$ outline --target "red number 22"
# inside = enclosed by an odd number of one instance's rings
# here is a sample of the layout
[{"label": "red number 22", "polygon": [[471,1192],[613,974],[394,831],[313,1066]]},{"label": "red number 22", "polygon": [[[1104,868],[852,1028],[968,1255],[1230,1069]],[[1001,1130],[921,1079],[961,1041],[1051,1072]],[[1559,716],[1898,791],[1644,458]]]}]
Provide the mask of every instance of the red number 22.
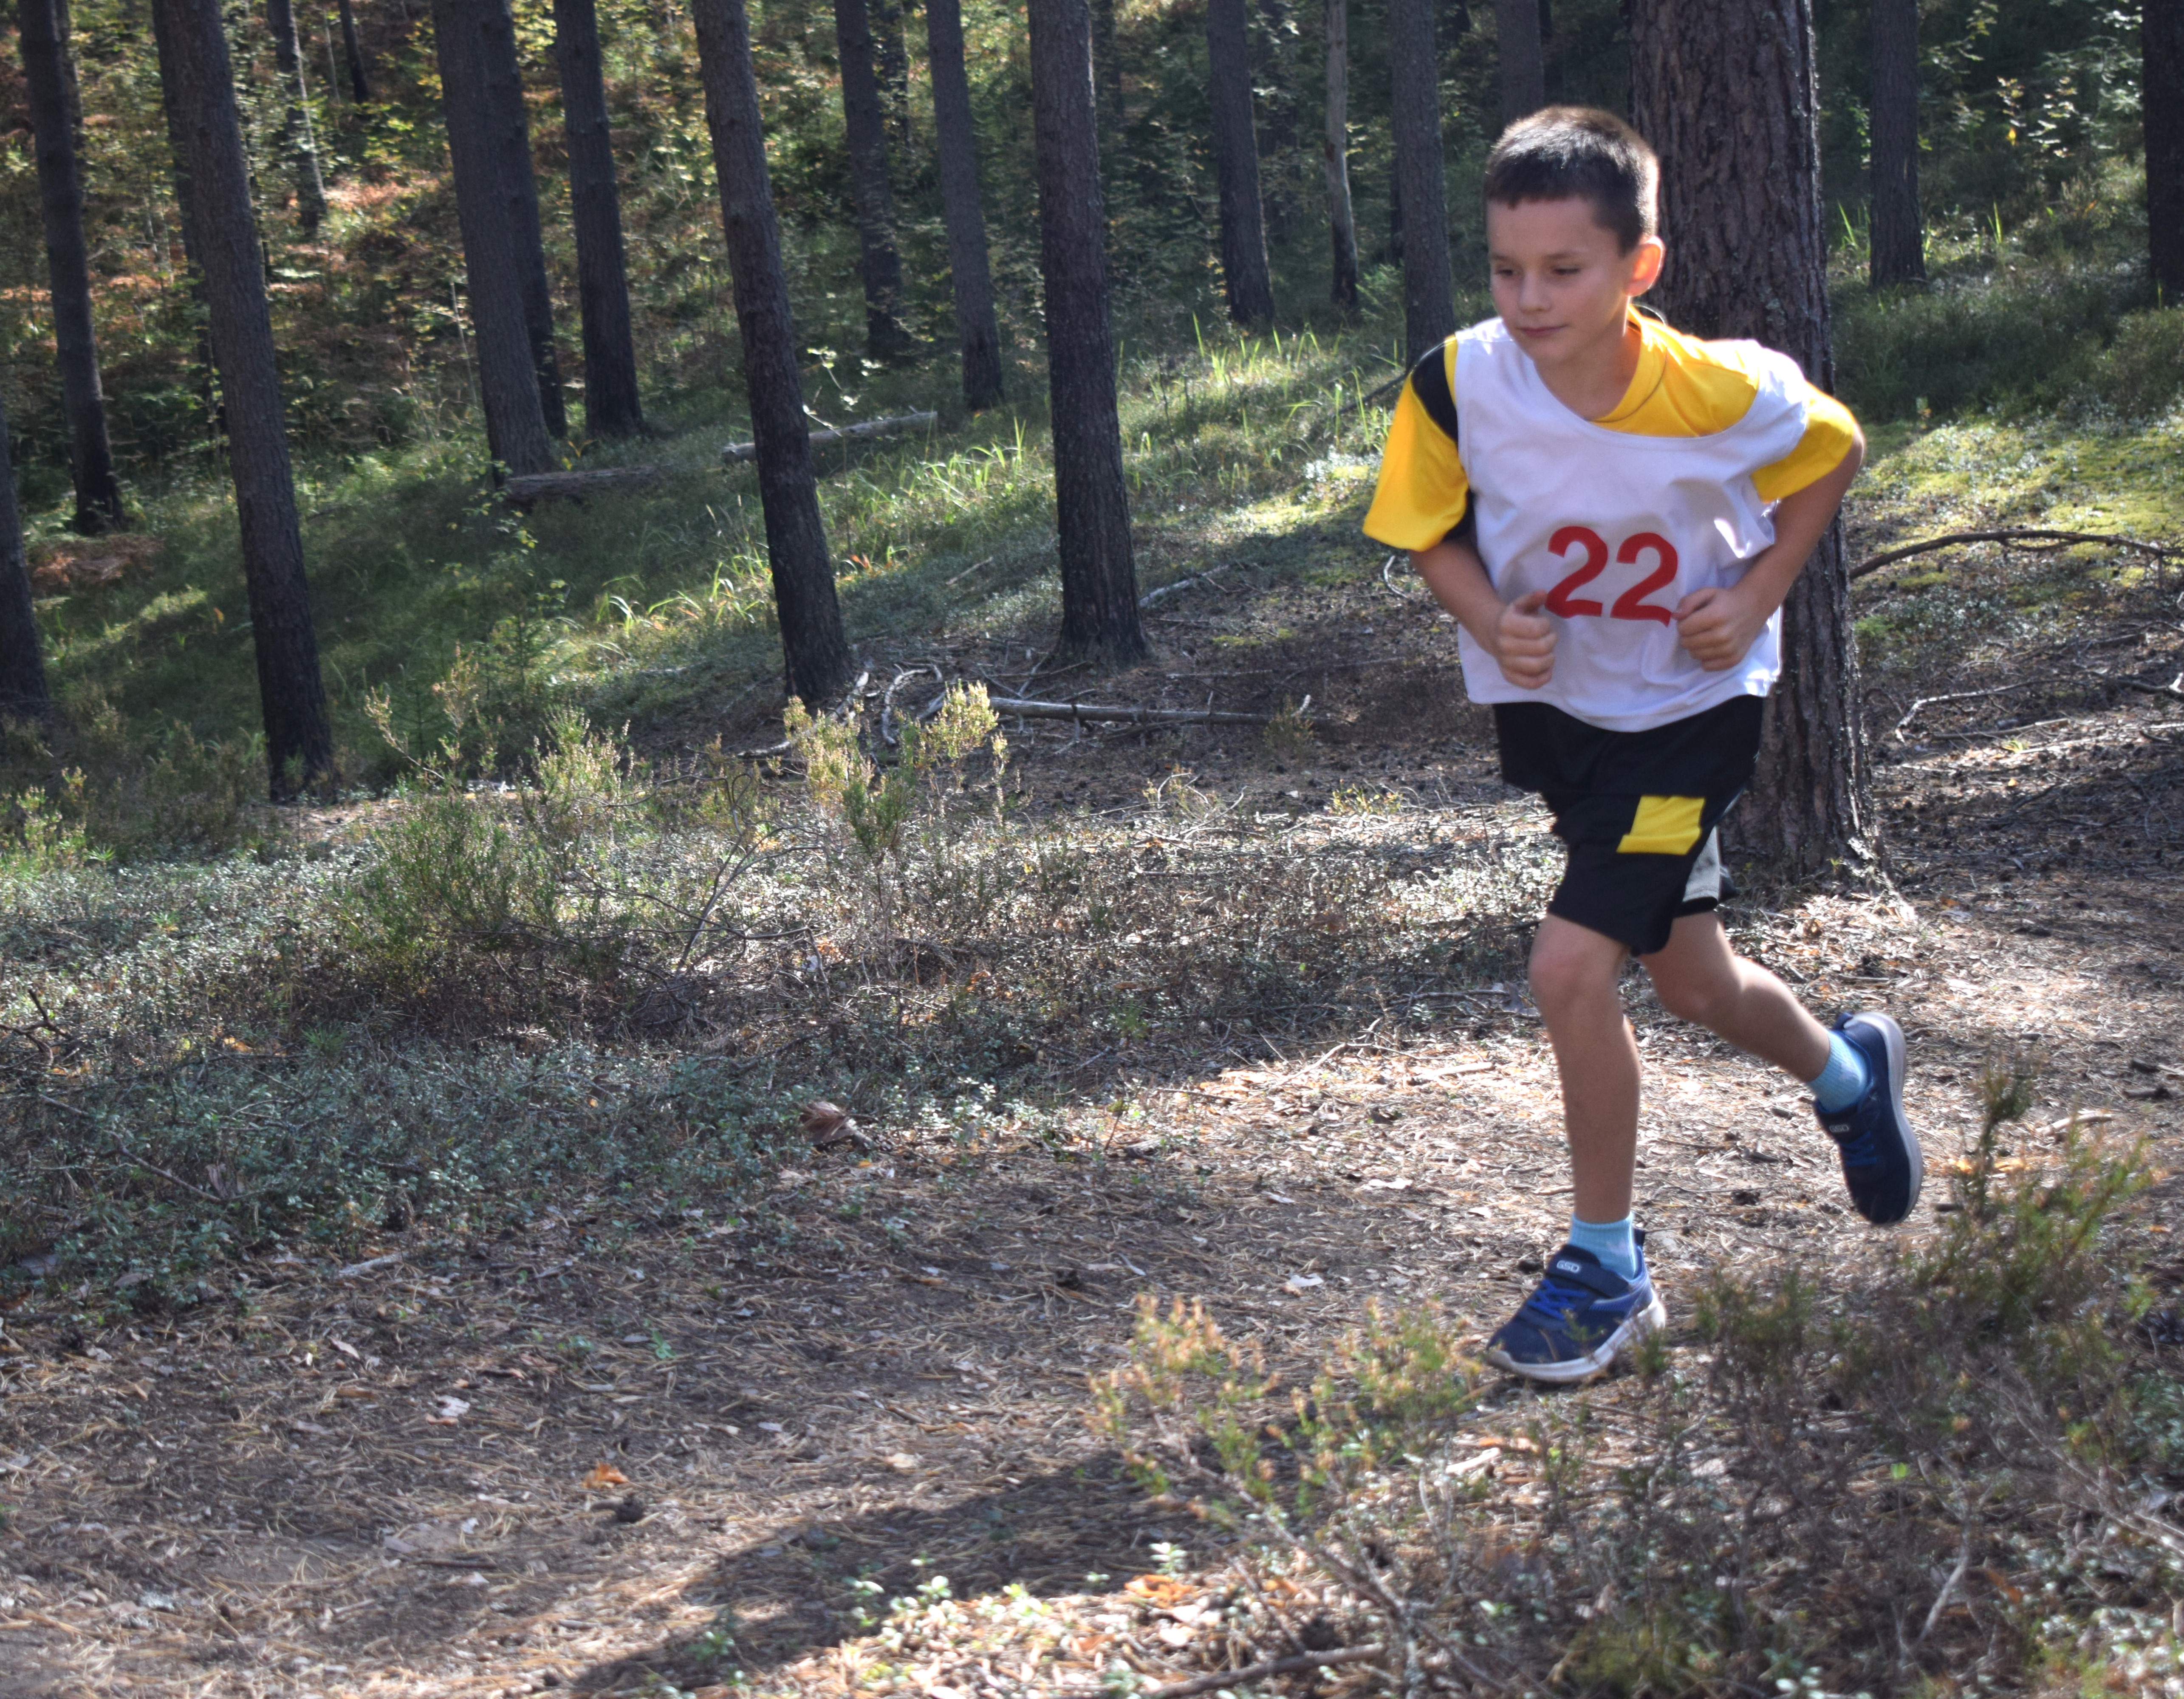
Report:
[{"label": "red number 22", "polygon": [[1656,532],[1638,532],[1624,539],[1613,554],[1618,563],[1635,565],[1642,555],[1651,551],[1657,563],[1653,571],[1617,598],[1611,610],[1595,599],[1574,598],[1574,593],[1596,578],[1607,565],[1610,553],[1607,543],[1591,527],[1572,525],[1557,529],[1549,541],[1550,552],[1564,555],[1574,547],[1583,547],[1585,561],[1557,582],[1548,593],[1545,605],[1549,611],[1563,618],[1602,616],[1629,621],[1672,623],[1671,610],[1643,599],[1674,582],[1680,560],[1673,544]]}]

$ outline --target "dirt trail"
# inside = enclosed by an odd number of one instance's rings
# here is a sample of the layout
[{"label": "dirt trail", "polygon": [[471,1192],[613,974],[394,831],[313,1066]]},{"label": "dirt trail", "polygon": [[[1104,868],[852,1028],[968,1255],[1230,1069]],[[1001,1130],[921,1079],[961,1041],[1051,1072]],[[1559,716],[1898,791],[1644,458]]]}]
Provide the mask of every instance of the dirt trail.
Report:
[{"label": "dirt trail", "polygon": [[[983,1148],[933,1150],[889,1128],[873,1156],[822,1155],[781,1176],[777,1205],[806,1227],[794,1254],[646,1226],[604,1254],[579,1251],[580,1222],[477,1250],[393,1245],[376,1268],[265,1268],[251,1312],[79,1336],[44,1305],[9,1318],[0,1636],[18,1692],[476,1693],[633,1683],[648,1667],[695,1679],[681,1649],[733,1605],[740,1664],[762,1682],[821,1680],[825,1658],[789,1668],[844,1632],[847,1577],[866,1572],[893,1594],[945,1573],[960,1596],[1017,1580],[1038,1593],[1097,1592],[1151,1566],[1150,1543],[1203,1537],[1129,1489],[1083,1426],[1085,1375],[1119,1359],[1138,1294],[1204,1296],[1227,1324],[1301,1367],[1317,1360],[1368,1298],[1436,1297],[1488,1325],[1518,1295],[1561,1228],[1563,1180],[1551,1063],[1534,1031],[1474,1039],[1456,1033],[1205,1077],[1141,1095],[1143,1115],[1061,1152],[1001,1133]],[[2101,942],[2026,936],[2006,916],[1948,911],[1905,927],[1884,904],[1816,899],[1747,940],[1830,1005],[1874,999],[1907,1016],[1919,1064],[1912,1099],[1938,1159],[1970,1125],[1975,1072],[1996,1043],[2037,1041],[2049,1055],[2048,1114],[2079,1103],[2172,1141],[2179,1029],[2174,994],[2145,986],[2148,951],[2179,935],[2166,893],[2140,888],[2137,919]],[[1843,1209],[1829,1156],[1794,1091],[1676,1023],[1651,1020],[1638,998],[1651,1079],[1641,1204],[1671,1301],[1713,1267],[1774,1251],[1858,1260],[1873,1235]],[[851,1180],[872,1182],[885,1206],[844,1223],[838,1200]]]},{"label": "dirt trail", "polygon": [[[1485,1329],[1506,1314],[1562,1232],[1566,1191],[1551,1058],[1523,1000],[1505,988],[1480,1011],[1398,1029],[1367,1010],[1312,1051],[1161,1067],[1086,1094],[1065,1138],[999,1117],[970,1145],[888,1125],[779,1174],[770,1217],[793,1235],[588,1216],[478,1246],[388,1239],[359,1265],[254,1263],[248,1302],[84,1334],[70,1293],[39,1291],[0,1330],[0,1694],[476,1695],[703,1681],[703,1637],[733,1610],[735,1663],[761,1689],[840,1690],[829,1649],[853,1630],[851,1578],[867,1574],[891,1596],[944,1573],[960,1597],[1018,1582],[1039,1595],[1109,1593],[1154,1564],[1152,1546],[1209,1537],[1135,1491],[1084,1425],[1087,1375],[1121,1361],[1139,1295],[1197,1297],[1281,1363],[1313,1366],[1369,1300],[1437,1299]],[[1987,1057],[2014,1048],[2043,1058],[2040,1120],[2084,1108],[2171,1151],[2184,1132],[2184,910],[2170,874],[2176,722],[2164,703],[2128,696],[2019,727],[1987,723],[1982,701],[1930,711],[1879,775],[1903,896],[1810,895],[1733,910],[1740,944],[1796,983],[1818,1011],[1886,1005],[1906,1023],[1930,1178],[1913,1234],[1930,1228]],[[1790,1085],[1658,1012],[1639,982],[1630,995],[1649,1067],[1640,1209],[1677,1320],[1709,1270],[1780,1253],[1855,1265],[1879,1240],[1844,1207],[1830,1150]],[[1332,708],[1316,766],[1245,780],[1297,809],[1369,777],[1431,816],[1489,776],[1476,719],[1403,718],[1407,695],[1364,675]],[[1126,738],[1026,749],[1048,794],[1123,800],[1173,759],[1221,766],[1205,738],[1144,749]],[[1352,646],[1395,643],[1338,605],[1284,643],[1328,667]],[[2183,1229],[2171,1181],[2153,1200],[2154,1230]],[[1407,642],[1431,642],[1430,614],[1409,608]]]}]

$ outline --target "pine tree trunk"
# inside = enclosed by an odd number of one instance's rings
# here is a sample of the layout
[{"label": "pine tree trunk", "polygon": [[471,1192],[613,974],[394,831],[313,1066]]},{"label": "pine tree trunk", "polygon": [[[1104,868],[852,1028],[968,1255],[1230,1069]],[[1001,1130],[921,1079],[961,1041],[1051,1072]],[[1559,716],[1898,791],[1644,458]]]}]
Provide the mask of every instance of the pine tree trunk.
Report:
[{"label": "pine tree trunk", "polygon": [[[1634,0],[1630,16],[1634,116],[1662,158],[1662,224],[1669,259],[1653,299],[1673,325],[1704,337],[1749,337],[1791,354],[1818,387],[1831,389],[1833,376],[1816,118],[1817,99],[1810,0]],[[1814,876],[1840,862],[1864,866],[1878,858],[1841,523],[1830,527],[1784,606],[1782,678],[1769,703],[1759,768],[1751,794],[1734,817],[1740,845],[1794,878]]]},{"label": "pine tree trunk", "polygon": [[1871,0],[1871,64],[1869,282],[1875,289],[1924,280],[1923,230],[1918,182],[1919,68],[1918,0]]},{"label": "pine tree trunk", "polygon": [[1303,156],[1298,123],[1296,96],[1290,73],[1289,43],[1295,33],[1286,0],[1255,0],[1256,25],[1250,31],[1252,100],[1255,107],[1263,220],[1269,242],[1279,244],[1290,228],[1295,189],[1302,176]]},{"label": "pine tree trunk", "polygon": [[907,151],[913,142],[906,17],[915,0],[869,0],[874,40],[874,65],[894,147]]},{"label": "pine tree trunk", "polygon": [[1091,70],[1089,19],[1084,0],[1028,0],[1029,39],[1062,604],[1059,656],[1110,666],[1134,662],[1150,653],[1139,621],[1120,431],[1105,254],[1106,225]]},{"label": "pine tree trunk", "polygon": [[476,0],[432,0],[436,45],[465,257],[470,305],[489,452],[496,465],[510,474],[526,475],[548,471],[557,460],[543,410],[541,387],[522,295],[520,248],[508,197],[500,189],[486,103],[480,97],[480,30]]},{"label": "pine tree trunk", "polygon": [[1433,0],[1390,0],[1389,28],[1392,77],[1392,125],[1401,219],[1401,249],[1404,277],[1407,361],[1413,363],[1456,330],[1450,260]]},{"label": "pine tree trunk", "polygon": [[286,101],[281,137],[293,180],[298,226],[306,237],[315,236],[328,208],[320,162],[309,113],[307,82],[291,0],[266,0],[266,18]]},{"label": "pine tree trunk", "polygon": [[1348,0],[1326,0],[1326,89],[1323,155],[1332,254],[1331,304],[1346,313],[1355,312],[1358,303],[1358,260],[1347,163],[1348,53]]},{"label": "pine tree trunk", "polygon": [[1218,189],[1220,247],[1225,299],[1230,319],[1240,326],[1262,331],[1272,324],[1273,312],[1252,103],[1252,90],[1245,0],[1206,0],[1208,91]]},{"label": "pine tree trunk", "polygon": [[555,53],[560,77],[571,185],[571,210],[577,253],[587,431],[595,436],[629,436],[643,431],[618,187],[603,75],[595,0],[554,0]]},{"label": "pine tree trunk", "polygon": [[510,0],[465,0],[478,30],[478,53],[487,132],[516,247],[519,285],[543,421],[552,438],[566,438],[567,425],[554,334],[552,291],[544,259],[543,235],[520,58]]},{"label": "pine tree trunk", "polygon": [[178,101],[179,76],[171,68],[173,51],[170,36],[172,18],[166,8],[154,5],[152,13],[164,120],[170,156],[170,177],[175,195],[196,340],[198,391],[214,443],[226,429],[211,340],[209,307],[200,257],[200,242],[187,164],[187,120]]},{"label": "pine tree trunk", "polygon": [[332,777],[333,749],[303,554],[275,346],[231,69],[217,0],[154,0],[168,12],[169,62],[184,121],[189,174],[228,428],[228,442],[267,748],[271,794],[277,801],[326,784]]},{"label": "pine tree trunk", "polygon": [[927,0],[927,18],[936,148],[938,153],[966,404],[974,410],[995,405],[1003,398],[1003,374],[985,226],[981,206],[977,142],[966,64],[959,0]]},{"label": "pine tree trunk", "polygon": [[1545,73],[1540,0],[1495,0],[1502,120],[1504,127],[1546,105]]},{"label": "pine tree trunk", "polygon": [[353,0],[337,0],[347,70],[354,98],[359,104],[369,103],[373,97],[367,64],[360,42],[354,13]]},{"label": "pine tree trunk", "polygon": [[1128,124],[1116,19],[1117,0],[1089,0],[1089,10],[1092,31],[1097,116],[1104,136],[1118,139]]},{"label": "pine tree trunk", "polygon": [[10,720],[42,722],[50,716],[50,702],[31,590],[5,414],[0,410],[0,723]]},{"label": "pine tree trunk", "polygon": [[692,0],[749,404],[773,590],[784,650],[788,693],[813,706],[838,696],[851,680],[854,662],[844,636],[816,491],[797,360],[797,343],[772,193],[744,0]]},{"label": "pine tree trunk", "polygon": [[53,0],[22,0],[20,17],[20,44],[29,97],[56,344],[56,363],[70,441],[71,471],[75,499],[73,527],[85,534],[101,534],[123,523],[122,499],[114,467],[92,315],[87,249],[83,223],[83,197],[70,92],[73,79]]},{"label": "pine tree trunk", "polygon": [[868,349],[876,359],[893,359],[909,352],[910,340],[901,323],[901,268],[894,237],[895,209],[889,178],[885,122],[875,67],[874,47],[866,0],[833,0],[842,101],[860,246],[860,268],[866,304]]},{"label": "pine tree trunk", "polygon": [[2142,104],[2151,270],[2164,305],[2184,306],[2184,0],[2142,0]]}]

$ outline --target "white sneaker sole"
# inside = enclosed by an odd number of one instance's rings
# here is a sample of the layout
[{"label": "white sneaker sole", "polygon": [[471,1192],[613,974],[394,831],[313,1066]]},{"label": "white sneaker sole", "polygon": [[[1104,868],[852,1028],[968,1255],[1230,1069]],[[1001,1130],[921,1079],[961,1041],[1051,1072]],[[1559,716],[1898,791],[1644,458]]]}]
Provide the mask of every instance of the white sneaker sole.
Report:
[{"label": "white sneaker sole", "polygon": [[1552,1384],[1567,1384],[1587,1380],[1607,1370],[1622,1353],[1665,1327],[1667,1318],[1665,1307],[1657,1292],[1649,1306],[1636,1312],[1592,1351],[1576,1358],[1550,1363],[1520,1363],[1502,1351],[1489,1349],[1483,1358],[1490,1365],[1523,1378]]}]

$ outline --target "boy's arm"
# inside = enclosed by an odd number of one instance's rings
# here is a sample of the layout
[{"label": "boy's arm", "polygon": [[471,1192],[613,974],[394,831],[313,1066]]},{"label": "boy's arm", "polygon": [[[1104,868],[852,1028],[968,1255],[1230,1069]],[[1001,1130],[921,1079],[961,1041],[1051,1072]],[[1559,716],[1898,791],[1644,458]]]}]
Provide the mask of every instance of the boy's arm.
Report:
[{"label": "boy's arm", "polygon": [[1700,589],[1684,598],[1674,612],[1682,646],[1708,671],[1724,671],[1739,664],[1784,600],[1830,524],[1863,462],[1865,446],[1862,435],[1854,434],[1849,448],[1837,465],[1810,484],[1779,499],[1774,513],[1775,542],[1757,557],[1736,585]]},{"label": "boy's arm", "polygon": [[1493,655],[1508,682],[1522,688],[1537,689],[1551,679],[1556,637],[1551,619],[1539,612],[1547,593],[1535,591],[1507,605],[1501,602],[1479,554],[1468,543],[1450,538],[1428,549],[1411,551],[1412,565],[1440,604],[1478,643]]}]

